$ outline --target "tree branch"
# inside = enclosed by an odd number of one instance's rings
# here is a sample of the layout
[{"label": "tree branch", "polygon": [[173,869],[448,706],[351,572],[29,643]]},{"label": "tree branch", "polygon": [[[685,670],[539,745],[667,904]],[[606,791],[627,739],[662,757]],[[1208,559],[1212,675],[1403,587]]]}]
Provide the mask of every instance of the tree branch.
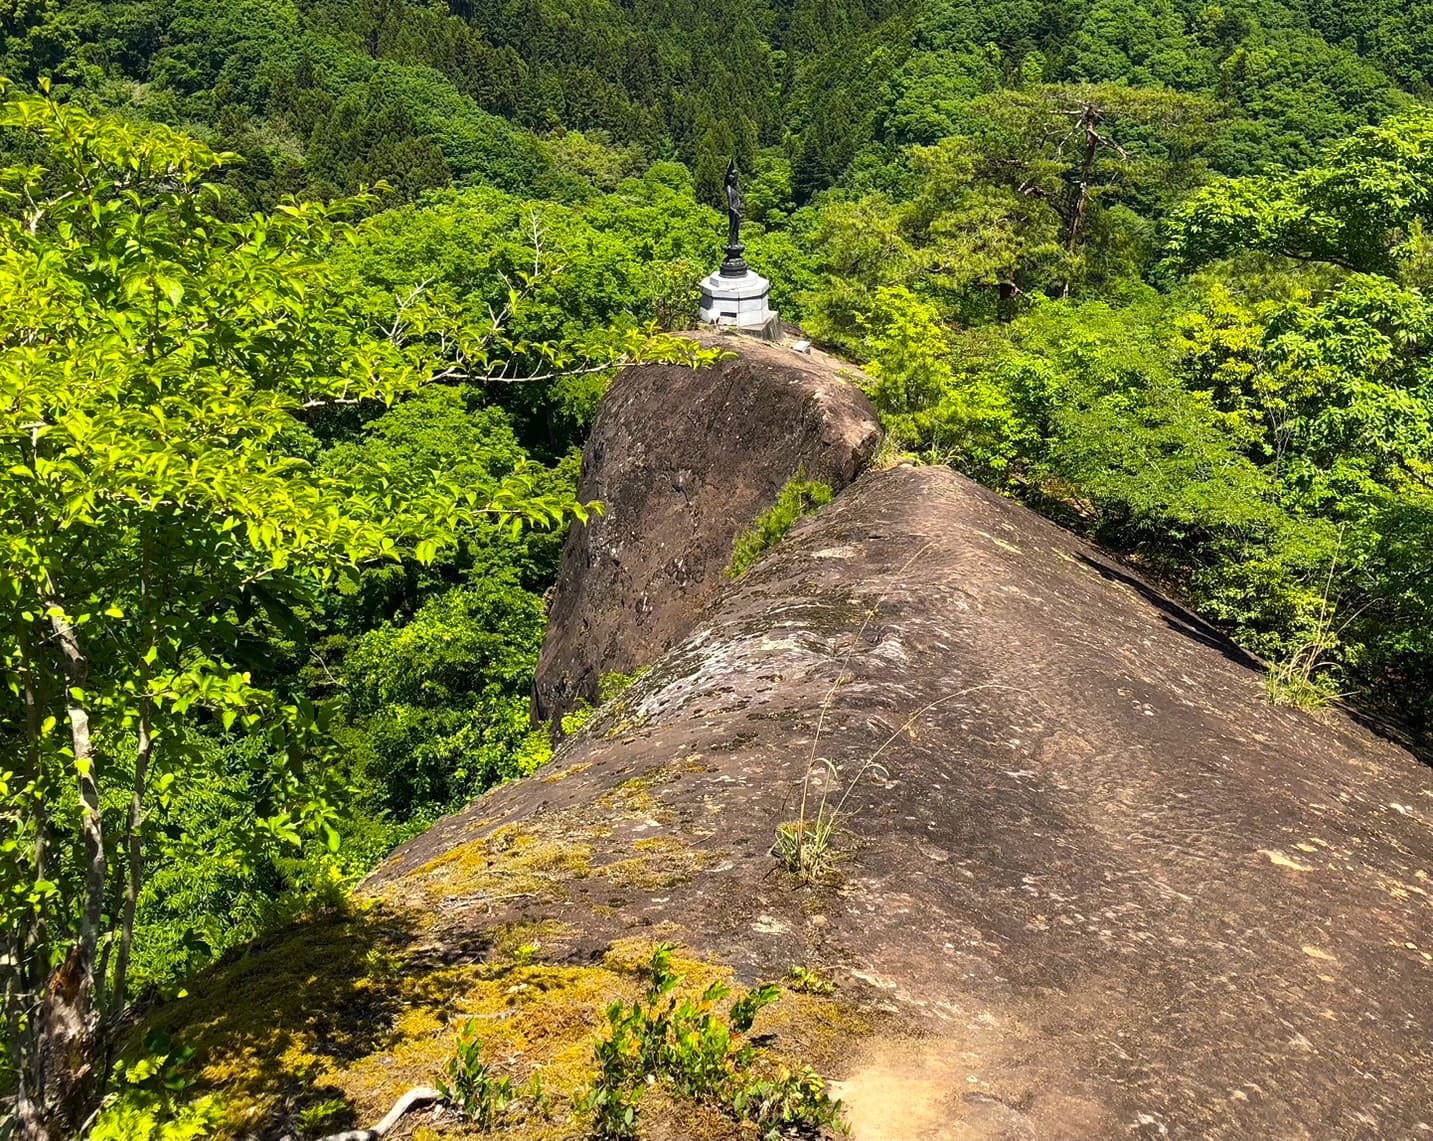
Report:
[{"label": "tree branch", "polygon": [[318,1141],[380,1141],[397,1123],[407,1113],[416,1107],[440,1100],[441,1094],[434,1087],[418,1086],[409,1090],[398,1099],[387,1115],[371,1128],[350,1130],[322,1137]]}]

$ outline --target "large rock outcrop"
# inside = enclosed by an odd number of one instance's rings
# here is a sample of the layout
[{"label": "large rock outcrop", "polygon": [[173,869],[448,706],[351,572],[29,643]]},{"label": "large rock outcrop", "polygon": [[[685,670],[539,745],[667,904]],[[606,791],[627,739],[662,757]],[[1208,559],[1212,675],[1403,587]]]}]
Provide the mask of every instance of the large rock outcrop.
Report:
[{"label": "large rock outcrop", "polygon": [[[1338,714],[1317,717],[1268,705],[1259,673],[1225,640],[1085,542],[950,470],[906,467],[866,475],[712,600],[693,630],[564,746],[546,773],[496,790],[395,853],[368,885],[375,897],[424,909],[426,945],[460,957],[501,924],[546,931],[542,955],[578,964],[633,931],[673,938],[749,978],[781,976],[793,963],[820,967],[869,1024],[863,1036],[843,1025],[834,1053],[815,1028],[789,1028],[784,1041],[836,1070],[858,1139],[1399,1138],[1433,1137],[1433,781],[1426,766]],[[827,883],[803,886],[768,854],[775,827],[795,816],[809,757],[830,758],[848,788],[865,759],[884,763],[853,790],[835,840],[844,857]],[[622,557],[656,566],[673,555],[627,549]]]},{"label": "large rock outcrop", "polygon": [[840,374],[853,371],[821,353],[804,354],[746,337],[705,335],[704,344],[741,351],[699,372],[680,366],[648,365],[622,370],[606,396],[584,452],[580,499],[602,501],[606,513],[573,530],[566,544],[534,690],[536,719],[558,721],[580,701],[595,702],[600,675],[646,666],[689,630],[720,584],[735,540],[799,470],[838,489],[851,483],[873,453],[881,435],[876,412],[858,388]]},{"label": "large rock outcrop", "polygon": [[[677,941],[690,994],[728,973],[748,983],[804,965],[832,979],[834,995],[785,992],[754,1027],[768,1065],[809,1063],[838,1082],[857,1141],[1107,1141],[1128,1138],[1420,1141],[1433,1135],[1433,774],[1408,754],[1336,713],[1317,717],[1268,705],[1256,662],[1096,549],[1016,504],[943,469],[905,467],[864,475],[732,583],[721,576],[731,537],[800,463],[837,483],[853,471],[869,437],[868,411],[846,388],[829,392],[832,413],[800,357],[751,344],[723,373],[627,376],[614,387],[588,459],[612,521],[573,540],[547,659],[594,671],[656,663],[563,744],[550,767],[490,793],[395,852],[359,890],[360,909],[319,917],[218,966],[155,1016],[205,1059],[200,1079],[227,1099],[232,1136],[272,1141],[340,1105],[349,1125],[376,1120],[407,1087],[426,1084],[451,1060],[458,1027],[478,1029],[484,1062],[528,1092],[501,1130],[514,1141],[555,1141],[583,1131],[581,1106],[610,1002],[642,993],[641,966],[658,940]],[[846,809],[835,832],[836,867],[805,884],[770,855],[775,829],[797,817],[807,772],[808,811],[827,791]],[[643,1136],[656,1141],[750,1138],[712,1106],[677,1097],[659,1083],[643,1098]],[[700,576],[674,571],[705,542]]]}]

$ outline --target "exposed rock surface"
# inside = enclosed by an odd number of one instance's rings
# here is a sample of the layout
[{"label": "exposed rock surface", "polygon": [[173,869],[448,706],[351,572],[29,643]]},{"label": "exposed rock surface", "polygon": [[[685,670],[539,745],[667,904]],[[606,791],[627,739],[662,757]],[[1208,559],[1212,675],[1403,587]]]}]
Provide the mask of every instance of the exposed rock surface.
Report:
[{"label": "exposed rock surface", "polygon": [[881,437],[877,414],[862,392],[840,374],[852,369],[820,353],[805,355],[749,337],[702,336],[703,343],[741,350],[739,355],[697,372],[680,366],[649,365],[626,369],[613,381],[584,451],[580,498],[603,502],[606,514],[571,531],[551,608],[551,623],[534,684],[535,710],[538,720],[558,720],[580,700],[595,701],[600,675],[646,666],[689,630],[721,583],[734,541],[773,500],[798,468],[839,490],[856,478]]},{"label": "exposed rock surface", "polygon": [[[1433,775],[1410,756],[1337,714],[1319,718],[1267,705],[1260,674],[1210,629],[1066,531],[944,469],[901,468],[865,476],[716,597],[687,635],[565,745],[547,772],[495,791],[398,851],[375,875],[368,890],[392,901],[423,901],[429,943],[457,959],[495,925],[553,921],[543,954],[581,963],[623,934],[670,936],[752,978],[781,976],[794,963],[823,968],[872,1019],[872,1033],[847,1045],[837,1072],[858,1139],[1373,1138],[1433,1138]],[[624,488],[610,465],[634,444],[611,406],[596,454],[617,528],[623,507],[670,496],[693,521],[654,551],[620,540],[621,573],[603,567],[597,532],[574,542],[593,589],[625,591],[611,613],[573,602],[555,618],[588,617],[569,634],[606,652],[663,566],[741,517],[692,500],[699,483],[745,450],[723,450],[721,406],[671,401],[674,439],[717,433],[677,487],[673,462],[650,454],[619,469],[651,487]],[[829,884],[803,887],[767,854],[775,825],[793,818],[809,756],[831,758],[847,778],[885,743],[888,776],[858,785],[837,838],[845,856]],[[561,850],[513,871],[505,851],[545,841]],[[616,399],[658,401],[665,384],[650,375]],[[650,615],[642,644],[654,647],[682,624]],[[768,491],[796,465],[761,476]],[[822,701],[840,677],[818,737]]]}]

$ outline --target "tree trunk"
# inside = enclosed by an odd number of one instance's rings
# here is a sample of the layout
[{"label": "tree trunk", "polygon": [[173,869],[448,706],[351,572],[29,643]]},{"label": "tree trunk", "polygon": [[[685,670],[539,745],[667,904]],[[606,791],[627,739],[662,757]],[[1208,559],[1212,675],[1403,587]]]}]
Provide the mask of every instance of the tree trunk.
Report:
[{"label": "tree trunk", "polygon": [[[1083,224],[1088,207],[1094,165],[1100,140],[1097,128],[1100,121],[1099,109],[1091,105],[1085,105],[1081,110],[1079,123],[1084,135],[1084,145],[1080,177],[1075,201],[1072,208],[1067,245],[1068,252],[1073,257],[1077,252]],[[1062,288],[1062,296],[1068,297],[1072,288],[1068,275]]]},{"label": "tree trunk", "polygon": [[30,1133],[29,1138],[73,1137],[89,1112],[99,1051],[97,951],[103,916],[106,864],[98,782],[85,691],[90,665],[58,591],[51,582],[45,602],[66,678],[66,702],[74,764],[81,804],[81,822],[85,854],[85,890],[80,935],[63,964],[51,975],[36,1019],[38,1044],[34,1091],[44,1113],[44,1132]]},{"label": "tree trunk", "polygon": [[1015,300],[1017,291],[1013,278],[1002,280],[998,283],[997,308],[997,318],[1000,323],[1006,324],[1013,320],[1015,312]]},{"label": "tree trunk", "polygon": [[28,1114],[18,1121],[17,1141],[67,1141],[77,1135],[91,1108],[97,1049],[93,963],[84,964],[78,943],[58,969],[51,974],[35,1019],[37,1044],[30,1081],[33,1092]]}]

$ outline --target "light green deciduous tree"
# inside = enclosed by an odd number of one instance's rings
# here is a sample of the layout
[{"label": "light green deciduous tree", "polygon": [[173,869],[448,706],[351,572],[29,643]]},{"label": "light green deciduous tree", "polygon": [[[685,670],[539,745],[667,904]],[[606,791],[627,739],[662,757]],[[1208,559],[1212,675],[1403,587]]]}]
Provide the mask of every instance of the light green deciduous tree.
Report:
[{"label": "light green deciduous tree", "polygon": [[235,653],[241,633],[280,619],[350,568],[407,554],[423,562],[480,518],[551,525],[583,510],[570,496],[542,495],[519,470],[482,497],[433,472],[318,464],[309,420],[329,407],[389,403],[437,380],[515,379],[502,363],[512,351],[542,357],[548,373],[644,354],[694,361],[696,348],[626,331],[576,363],[565,348],[513,344],[506,325],[526,286],[515,280],[506,306],[478,322],[453,320],[418,291],[401,297],[387,327],[375,328],[328,249],[352,233],[343,218],[358,202],[285,204],[269,215],[223,221],[210,180],[228,160],[172,130],[91,116],[43,97],[6,102],[0,124],[26,137],[41,164],[4,171],[0,250],[0,510],[0,652],[8,685],[0,766],[0,866],[4,867],[0,960],[20,1137],[71,1137],[104,1079],[110,1039],[124,1013],[136,907],[145,880],[150,808],[200,771],[213,751],[196,747],[196,733],[263,735],[275,795],[252,823],[293,845],[312,834],[338,844],[319,764],[326,711],[256,684]]}]

